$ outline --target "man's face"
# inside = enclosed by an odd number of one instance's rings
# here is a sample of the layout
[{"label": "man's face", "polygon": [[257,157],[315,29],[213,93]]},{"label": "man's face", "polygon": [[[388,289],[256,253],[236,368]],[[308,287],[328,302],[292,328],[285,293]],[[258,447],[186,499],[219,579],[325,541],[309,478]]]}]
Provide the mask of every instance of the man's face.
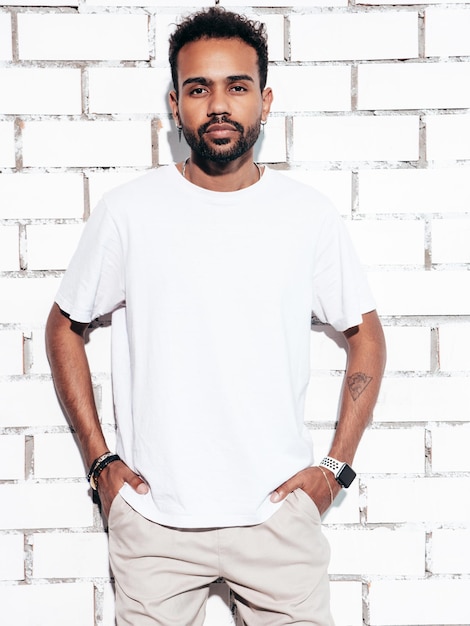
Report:
[{"label": "man's face", "polygon": [[170,93],[170,101],[176,122],[183,127],[183,133],[192,151],[202,158],[217,162],[226,162],[235,160],[249,151],[258,138],[261,120],[267,117],[272,98],[271,89],[260,90],[259,75],[256,50],[239,39],[202,39],[183,46],[178,55],[178,99],[175,92]]}]

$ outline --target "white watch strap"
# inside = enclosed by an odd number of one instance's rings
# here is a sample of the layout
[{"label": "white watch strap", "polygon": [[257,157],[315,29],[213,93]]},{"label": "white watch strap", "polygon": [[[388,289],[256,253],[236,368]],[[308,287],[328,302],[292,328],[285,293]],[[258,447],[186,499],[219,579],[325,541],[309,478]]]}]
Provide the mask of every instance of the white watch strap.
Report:
[{"label": "white watch strap", "polygon": [[326,456],[328,457],[323,458],[319,465],[322,467],[324,467],[332,472],[336,476],[341,467],[345,464],[331,457]]}]

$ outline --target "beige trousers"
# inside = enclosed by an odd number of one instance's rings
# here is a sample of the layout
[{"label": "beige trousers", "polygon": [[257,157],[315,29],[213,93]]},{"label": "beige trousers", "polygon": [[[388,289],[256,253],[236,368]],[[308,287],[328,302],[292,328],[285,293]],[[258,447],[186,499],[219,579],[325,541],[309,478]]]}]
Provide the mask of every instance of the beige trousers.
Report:
[{"label": "beige trousers", "polygon": [[289,495],[279,510],[267,521],[256,526],[194,530],[168,528],[149,521],[136,512],[119,496],[113,502],[109,522],[109,539],[110,559],[116,585],[117,626],[203,626],[209,584],[222,577],[232,591],[239,615],[247,626],[284,626],[292,624],[306,626],[333,626],[329,608],[329,584],[327,572],[330,550],[322,531],[319,513],[309,496],[299,489]]}]

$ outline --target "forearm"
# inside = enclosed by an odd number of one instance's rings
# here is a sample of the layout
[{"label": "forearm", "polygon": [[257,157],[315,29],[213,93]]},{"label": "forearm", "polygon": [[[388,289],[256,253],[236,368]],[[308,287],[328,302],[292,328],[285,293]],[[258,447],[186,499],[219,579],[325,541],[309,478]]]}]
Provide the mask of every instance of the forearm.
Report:
[{"label": "forearm", "polygon": [[[83,335],[71,330],[71,322],[60,311],[57,305],[54,305],[49,316],[46,328],[46,348],[57,393],[61,403],[78,437],[85,464],[89,467],[94,460],[108,449],[101,428],[95,403],[89,366],[85,350]],[[85,331],[86,325],[81,325],[81,329]]]},{"label": "forearm", "polygon": [[375,311],[363,316],[364,320],[355,333],[345,333],[349,347],[347,367],[345,374],[340,406],[339,418],[333,442],[329,454],[332,457],[345,462],[352,463],[355,454],[361,438],[372,418],[373,410],[377,400],[386,360],[386,351],[382,328],[379,320]]}]

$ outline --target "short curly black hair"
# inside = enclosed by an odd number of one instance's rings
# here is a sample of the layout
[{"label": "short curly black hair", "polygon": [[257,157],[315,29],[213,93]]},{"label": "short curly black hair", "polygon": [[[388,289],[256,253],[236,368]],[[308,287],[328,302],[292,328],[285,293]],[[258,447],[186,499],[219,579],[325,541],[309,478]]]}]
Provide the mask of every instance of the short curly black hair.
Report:
[{"label": "short curly black hair", "polygon": [[178,53],[185,44],[202,39],[227,39],[238,38],[254,48],[257,54],[261,91],[266,87],[268,64],[267,33],[265,24],[251,20],[245,16],[225,10],[222,6],[216,6],[194,13],[183,20],[169,38],[169,56],[173,85],[178,92],[177,61]]}]

